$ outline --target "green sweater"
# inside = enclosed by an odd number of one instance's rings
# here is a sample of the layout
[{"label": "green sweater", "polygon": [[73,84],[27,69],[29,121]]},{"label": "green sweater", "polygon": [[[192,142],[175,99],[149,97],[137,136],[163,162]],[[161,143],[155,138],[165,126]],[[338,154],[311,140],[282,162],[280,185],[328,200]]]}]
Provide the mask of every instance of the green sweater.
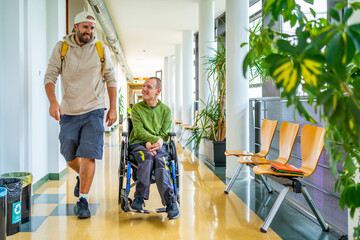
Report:
[{"label": "green sweater", "polygon": [[159,138],[163,138],[164,142],[168,140],[168,133],[170,130],[172,121],[171,116],[171,109],[166,105],[162,103],[159,99],[156,107],[152,109],[147,105],[145,101],[142,101],[134,105],[131,112],[131,116],[133,125],[133,128],[130,135],[130,143],[141,143],[148,142],[155,143]]}]

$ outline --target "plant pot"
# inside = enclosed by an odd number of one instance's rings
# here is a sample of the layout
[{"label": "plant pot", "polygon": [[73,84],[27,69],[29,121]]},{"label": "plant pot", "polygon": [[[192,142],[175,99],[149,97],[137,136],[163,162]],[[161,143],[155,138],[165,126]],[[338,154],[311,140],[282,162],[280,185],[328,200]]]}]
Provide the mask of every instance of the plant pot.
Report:
[{"label": "plant pot", "polygon": [[226,150],[226,141],[213,141],[206,139],[204,139],[205,153],[205,158],[212,166],[219,167],[225,167],[226,165],[226,157],[224,153]]}]

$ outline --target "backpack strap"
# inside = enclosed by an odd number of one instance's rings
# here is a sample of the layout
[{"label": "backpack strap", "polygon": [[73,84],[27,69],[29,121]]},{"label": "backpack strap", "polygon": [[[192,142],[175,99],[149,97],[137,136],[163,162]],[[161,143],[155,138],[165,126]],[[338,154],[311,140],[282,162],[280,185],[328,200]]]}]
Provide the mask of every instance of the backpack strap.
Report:
[{"label": "backpack strap", "polygon": [[[103,47],[101,41],[97,41],[96,44],[97,51],[101,62],[102,68],[101,72],[103,77],[104,75],[105,63]],[[68,47],[69,45],[64,41],[62,45],[61,52],[61,68],[62,70],[62,65],[66,54],[68,49]]]},{"label": "backpack strap", "polygon": [[101,41],[97,41],[96,44],[97,51],[101,62],[102,68],[101,73],[102,71],[102,76],[104,76],[105,63],[104,54],[103,47]]},{"label": "backpack strap", "polygon": [[65,56],[68,49],[68,44],[64,41],[62,45],[61,52],[61,69],[62,71],[62,66],[64,59]]}]

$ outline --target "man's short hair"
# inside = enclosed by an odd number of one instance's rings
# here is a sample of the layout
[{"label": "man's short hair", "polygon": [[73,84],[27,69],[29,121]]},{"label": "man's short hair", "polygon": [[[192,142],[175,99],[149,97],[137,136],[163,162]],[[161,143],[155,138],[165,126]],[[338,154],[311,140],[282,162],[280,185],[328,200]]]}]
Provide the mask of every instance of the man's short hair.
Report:
[{"label": "man's short hair", "polygon": [[156,85],[157,89],[160,88],[162,88],[162,82],[159,78],[154,76],[155,77],[151,77],[147,79],[155,79],[156,81]]}]

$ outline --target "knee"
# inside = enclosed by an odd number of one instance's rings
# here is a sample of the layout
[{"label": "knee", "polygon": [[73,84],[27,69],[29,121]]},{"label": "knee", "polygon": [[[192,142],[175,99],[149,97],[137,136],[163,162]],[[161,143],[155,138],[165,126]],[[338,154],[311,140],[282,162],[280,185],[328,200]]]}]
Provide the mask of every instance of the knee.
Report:
[{"label": "knee", "polygon": [[139,162],[145,162],[152,161],[153,159],[153,155],[148,151],[140,151],[136,152],[136,157],[138,161]]},{"label": "knee", "polygon": [[160,156],[162,157],[156,157],[154,161],[154,165],[155,169],[164,168],[168,168],[166,164],[166,162],[167,158],[164,156]]}]

